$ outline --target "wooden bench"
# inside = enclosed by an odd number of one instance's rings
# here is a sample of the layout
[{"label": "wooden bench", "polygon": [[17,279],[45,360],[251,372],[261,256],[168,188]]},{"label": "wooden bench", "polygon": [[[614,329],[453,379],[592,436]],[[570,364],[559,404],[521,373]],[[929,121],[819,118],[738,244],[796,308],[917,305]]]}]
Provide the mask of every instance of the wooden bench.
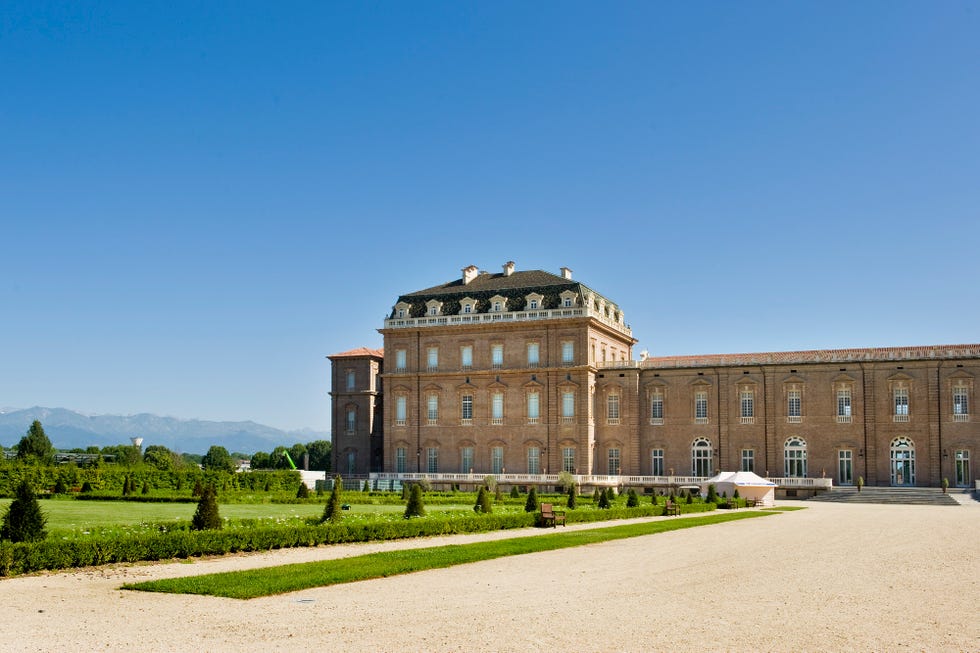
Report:
[{"label": "wooden bench", "polygon": [[680,505],[676,502],[671,501],[667,500],[665,508],[665,515],[668,516],[674,515],[679,516],[681,513],[680,509]]},{"label": "wooden bench", "polygon": [[544,527],[550,525],[556,528],[558,524],[566,525],[566,520],[564,511],[554,509],[553,504],[547,503],[542,503],[540,507],[541,522]]}]

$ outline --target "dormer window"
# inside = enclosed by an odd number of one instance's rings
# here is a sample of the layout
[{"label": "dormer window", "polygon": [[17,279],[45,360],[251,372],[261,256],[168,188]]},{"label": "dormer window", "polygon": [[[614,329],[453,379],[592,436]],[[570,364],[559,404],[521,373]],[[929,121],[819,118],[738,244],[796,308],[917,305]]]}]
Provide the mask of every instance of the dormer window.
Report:
[{"label": "dormer window", "polygon": [[502,310],[502,306],[501,302],[497,301],[498,302],[494,302],[493,307],[494,312],[499,312]]},{"label": "dormer window", "polygon": [[463,313],[467,314],[472,313],[472,305],[470,304],[466,304],[464,305],[463,306]]},{"label": "dormer window", "polygon": [[561,300],[561,306],[564,308],[573,308],[577,303],[575,291],[567,290],[560,294]]},{"label": "dormer window", "polygon": [[544,296],[538,293],[531,293],[526,296],[526,306],[525,310],[538,310],[542,307],[543,303]]},{"label": "dormer window", "polygon": [[532,310],[537,310],[539,306],[538,300],[537,299],[533,299],[528,302],[528,308]]},{"label": "dormer window", "polygon": [[465,297],[460,300],[461,312],[463,314],[471,314],[476,312],[476,300],[469,297]]},{"label": "dormer window", "polygon": [[566,296],[563,300],[563,307],[567,307],[565,308],[571,307],[573,303],[571,298]]},{"label": "dormer window", "polygon": [[395,306],[395,314],[399,319],[403,319],[409,316],[411,305],[406,302],[398,302]]},{"label": "dormer window", "polygon": [[441,314],[442,310],[442,302],[435,300],[431,300],[426,303],[426,312],[428,316],[437,316]]},{"label": "dormer window", "polygon": [[502,312],[506,310],[507,301],[506,297],[500,295],[496,295],[490,299],[491,312],[498,313]]}]

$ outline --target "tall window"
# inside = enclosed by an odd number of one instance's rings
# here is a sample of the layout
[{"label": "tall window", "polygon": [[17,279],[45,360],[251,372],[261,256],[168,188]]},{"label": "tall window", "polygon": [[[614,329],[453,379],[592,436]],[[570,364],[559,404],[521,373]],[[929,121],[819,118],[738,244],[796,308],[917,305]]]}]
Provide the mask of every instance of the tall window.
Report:
[{"label": "tall window", "polygon": [[527,365],[531,368],[536,368],[539,364],[539,343],[533,342],[527,344]]},{"label": "tall window", "polygon": [[438,358],[438,347],[429,347],[427,350],[427,367],[428,371],[437,371],[439,363]]},{"label": "tall window", "polygon": [[427,450],[427,473],[432,474],[439,473],[438,456],[439,451],[437,447],[429,447]]},{"label": "tall window", "polygon": [[395,422],[396,426],[405,426],[407,422],[407,398],[403,395],[396,396],[395,407]]},{"label": "tall window", "polygon": [[407,367],[407,354],[406,350],[402,349],[395,350],[395,372],[402,372],[406,371]]},{"label": "tall window", "polygon": [[562,470],[571,473],[576,473],[575,452],[575,447],[562,447]]},{"label": "tall window", "polygon": [[651,396],[651,406],[650,423],[653,425],[662,425],[664,422],[664,394],[660,391],[656,391]]},{"label": "tall window", "polygon": [[890,476],[891,484],[897,486],[908,486],[915,485],[915,445],[909,438],[895,438],[891,443],[890,451],[891,455],[891,465]]},{"label": "tall window", "polygon": [[851,485],[853,482],[853,452],[850,450],[838,450],[838,461],[839,465],[838,474],[838,485]]},{"label": "tall window", "polygon": [[354,370],[347,370],[346,373],[346,389],[350,391],[355,389],[356,385],[356,376]]},{"label": "tall window", "polygon": [[899,422],[907,422],[909,419],[909,396],[908,389],[904,387],[898,387],[893,389],[894,409],[894,421]]},{"label": "tall window", "polygon": [[461,419],[463,424],[469,424],[472,422],[473,412],[473,397],[469,394],[464,394],[461,398]]},{"label": "tall window", "polygon": [[474,465],[474,447],[463,447],[461,450],[461,473],[469,473],[473,471]]},{"label": "tall window", "polygon": [[574,363],[574,345],[573,341],[563,341],[561,344],[561,361],[563,365],[570,365]]},{"label": "tall window", "polygon": [[502,344],[493,344],[491,347],[491,359],[492,367],[496,369],[503,367],[503,355],[504,349]]},{"label": "tall window", "polygon": [[664,476],[664,449],[653,449],[651,454],[652,458],[652,468],[651,473],[655,476]]},{"label": "tall window", "polygon": [[692,444],[692,475],[699,477],[709,477],[713,475],[712,452],[711,442],[705,438],[698,438]]},{"label": "tall window", "polygon": [[741,471],[750,472],[754,472],[754,449],[741,449]]},{"label": "tall window", "polygon": [[501,474],[503,471],[503,447],[499,446],[491,447],[491,474]]},{"label": "tall window", "polygon": [[740,393],[740,411],[741,423],[754,423],[754,394],[752,390],[742,390]]},{"label": "tall window", "polygon": [[850,423],[852,418],[851,395],[851,390],[848,388],[843,388],[837,390],[837,423]]},{"label": "tall window", "polygon": [[968,392],[968,388],[964,386],[957,386],[953,388],[953,415],[954,421],[967,421],[969,415]]},{"label": "tall window", "polygon": [[802,438],[796,437],[791,437],[785,442],[784,449],[784,477],[801,478],[806,477],[807,473],[807,447],[806,443]]},{"label": "tall window", "polygon": [[395,469],[396,473],[406,473],[407,469],[407,451],[405,447],[397,447],[395,453]]},{"label": "tall window", "polygon": [[427,418],[430,425],[438,423],[438,395],[434,394],[430,394],[427,398]]},{"label": "tall window", "polygon": [[346,430],[348,434],[353,434],[356,429],[356,409],[352,407],[348,407],[346,414]]},{"label": "tall window", "polygon": [[562,421],[570,423],[574,420],[575,414],[575,395],[573,391],[566,391],[562,393]]},{"label": "tall window", "polygon": [[356,472],[356,452],[352,451],[347,453],[347,475],[350,476],[354,475]]},{"label": "tall window", "polygon": [[503,416],[504,408],[503,393],[499,392],[493,392],[491,399],[491,423],[495,425],[503,424]]},{"label": "tall window", "polygon": [[619,424],[620,420],[620,396],[616,393],[612,393],[607,396],[607,423],[612,424]]},{"label": "tall window", "polygon": [[536,391],[527,392],[527,415],[529,424],[538,424],[540,415],[539,412],[539,406],[540,394]]},{"label": "tall window", "polygon": [[972,481],[972,477],[970,473],[970,450],[957,450],[954,455],[955,465],[955,483],[957,487],[968,487]]},{"label": "tall window", "polygon": [[527,450],[527,474],[540,474],[540,449],[537,447],[529,447]]},{"label": "tall window", "polygon": [[697,391],[695,394],[695,422],[703,424],[708,422],[708,395],[707,391]]},{"label": "tall window", "polygon": [[460,348],[461,358],[461,367],[464,369],[471,369],[473,364],[472,349],[472,345],[465,345]]},{"label": "tall window", "polygon": [[610,448],[608,451],[608,475],[619,475],[621,470],[620,461],[620,448]]},{"label": "tall window", "polygon": [[790,390],[787,394],[787,421],[791,423],[800,423],[802,420],[802,415],[801,392],[798,390]]}]

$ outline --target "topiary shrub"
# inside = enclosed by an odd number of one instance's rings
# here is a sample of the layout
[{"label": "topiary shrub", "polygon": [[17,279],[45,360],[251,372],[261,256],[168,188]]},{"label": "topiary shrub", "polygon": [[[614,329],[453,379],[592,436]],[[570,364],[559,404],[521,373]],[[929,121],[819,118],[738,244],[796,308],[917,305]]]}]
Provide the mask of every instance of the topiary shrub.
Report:
[{"label": "topiary shrub", "polygon": [[[515,485],[516,486],[512,486],[510,493],[510,497],[513,498],[519,498],[520,494],[520,492],[517,486]],[[532,490],[533,492],[533,487]]]},{"label": "topiary shrub", "polygon": [[592,496],[593,501],[597,506],[601,499],[601,497],[605,494],[600,492],[599,487],[595,488],[595,489],[593,493],[593,498]]},{"label": "topiary shrub", "polygon": [[362,489],[363,492],[370,492],[370,482],[367,480],[365,480]]},{"label": "topiary shrub", "polygon": [[59,477],[56,482],[53,490],[55,494],[67,494],[69,491],[68,487],[63,478]]},{"label": "topiary shrub", "polygon": [[539,506],[537,496],[536,489],[533,485],[529,491],[525,506],[525,512],[533,512],[537,511]]},{"label": "topiary shrub", "polygon": [[568,486],[568,494],[567,507],[570,509],[576,509],[577,505],[577,490],[576,485],[572,484]]},{"label": "topiary shrub", "polygon": [[141,491],[142,495],[146,495],[150,494],[150,489],[151,489],[148,481],[144,481]]},{"label": "topiary shrub", "polygon": [[31,542],[43,540],[46,536],[45,526],[47,517],[42,512],[33,489],[29,482],[24,479],[16,488],[14,498],[3,517],[0,527],[0,539],[5,539],[14,542]]},{"label": "topiary shrub", "polygon": [[91,483],[88,481],[86,481],[82,484],[81,489],[81,493],[90,493],[93,491],[93,487]]},{"label": "topiary shrub", "polygon": [[686,504],[693,504],[694,500],[693,499],[693,495],[689,490],[687,493],[686,500]]},{"label": "topiary shrub", "polygon": [[715,485],[712,483],[708,485],[707,491],[706,502],[711,503],[718,503],[718,497]]},{"label": "topiary shrub", "polygon": [[739,499],[740,497],[739,491],[736,487],[732,495],[733,499]]},{"label": "topiary shrub", "polygon": [[499,502],[503,499],[502,494],[501,486],[497,485],[494,492],[494,500],[495,502]]},{"label": "topiary shrub", "polygon": [[637,493],[631,488],[627,494],[627,498],[626,507],[630,508],[639,506],[639,499]]},{"label": "topiary shrub", "polygon": [[484,486],[481,486],[479,490],[474,508],[474,512],[486,514],[492,513],[492,505],[489,492]]},{"label": "topiary shrub", "polygon": [[217,500],[217,493],[216,489],[213,485],[209,485],[203,488],[195,513],[192,519],[191,526],[192,530],[220,530],[222,526],[222,521],[219,514]]},{"label": "topiary shrub", "polygon": [[599,501],[598,499],[597,508],[602,509],[608,509],[611,507],[609,499],[607,492],[600,492]]},{"label": "topiary shrub", "polygon": [[404,514],[404,518],[408,519],[412,517],[424,517],[425,511],[422,496],[423,498],[422,487],[418,484],[414,484],[412,488],[410,496],[408,500]]},{"label": "topiary shrub", "polygon": [[[204,488],[200,480],[198,478],[193,486],[192,493],[192,497],[201,497],[203,493]],[[268,490],[268,486],[266,489]]]},{"label": "topiary shrub", "polygon": [[410,493],[411,489],[410,485],[404,484],[403,483],[401,491],[401,499],[407,501],[410,497]]},{"label": "topiary shrub", "polygon": [[301,499],[305,499],[310,496],[310,492],[308,486],[304,483],[301,482],[297,489],[296,498]]},{"label": "topiary shrub", "polygon": [[333,489],[325,507],[323,515],[321,519],[321,523],[329,521],[332,522],[339,522],[342,517],[342,503],[341,499],[342,485],[342,479],[339,474],[334,477]]}]

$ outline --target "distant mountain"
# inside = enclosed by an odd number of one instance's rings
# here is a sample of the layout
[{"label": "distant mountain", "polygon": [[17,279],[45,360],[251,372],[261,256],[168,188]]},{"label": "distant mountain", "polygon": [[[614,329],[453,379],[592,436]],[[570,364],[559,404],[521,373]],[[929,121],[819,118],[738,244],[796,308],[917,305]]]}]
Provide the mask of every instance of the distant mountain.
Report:
[{"label": "distant mountain", "polygon": [[0,413],[0,445],[10,447],[18,443],[35,419],[41,422],[47,435],[57,449],[83,448],[94,445],[99,447],[130,443],[130,437],[144,437],[142,446],[161,445],[181,453],[206,453],[211,445],[222,445],[230,452],[253,453],[257,451],[270,451],[278,445],[290,446],[298,442],[304,443],[320,439],[330,439],[329,433],[307,430],[289,432],[252,422],[219,422],[200,420],[189,420],[146,414],[127,416],[103,415],[86,415],[63,408],[33,407],[25,410],[7,409]]}]

